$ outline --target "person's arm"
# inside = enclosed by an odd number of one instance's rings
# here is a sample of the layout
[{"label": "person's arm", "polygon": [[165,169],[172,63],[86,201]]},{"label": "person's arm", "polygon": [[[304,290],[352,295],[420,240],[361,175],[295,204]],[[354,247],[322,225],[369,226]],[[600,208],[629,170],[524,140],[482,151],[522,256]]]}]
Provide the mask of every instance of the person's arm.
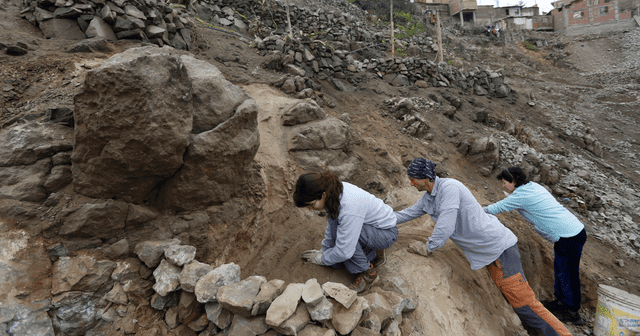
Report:
[{"label": "person's arm", "polygon": [[325,231],[324,238],[322,241],[322,251],[326,251],[334,245],[335,236],[337,229],[337,225],[338,221],[328,218],[327,221],[327,226]]},{"label": "person's arm", "polygon": [[358,242],[364,221],[363,217],[351,215],[341,215],[339,218],[339,225],[337,225],[335,245],[332,247],[324,251],[322,260],[325,265],[331,265],[345,261],[351,258],[355,252],[357,242]]},{"label": "person's arm", "polygon": [[485,208],[488,208],[484,211],[494,215],[502,212],[506,212],[516,210],[523,209],[522,204],[521,206],[522,198],[515,193],[513,193],[506,198],[500,201],[490,205]]},{"label": "person's arm", "polygon": [[417,203],[410,207],[401,211],[393,212],[397,219],[396,224],[404,223],[405,222],[419,217],[428,213],[424,209],[425,205],[425,201],[422,197]]},{"label": "person's arm", "polygon": [[443,212],[439,215],[431,237],[428,240],[427,245],[427,249],[430,253],[443,246],[448,238],[454,233],[457,219],[458,208],[450,208],[442,211]]}]

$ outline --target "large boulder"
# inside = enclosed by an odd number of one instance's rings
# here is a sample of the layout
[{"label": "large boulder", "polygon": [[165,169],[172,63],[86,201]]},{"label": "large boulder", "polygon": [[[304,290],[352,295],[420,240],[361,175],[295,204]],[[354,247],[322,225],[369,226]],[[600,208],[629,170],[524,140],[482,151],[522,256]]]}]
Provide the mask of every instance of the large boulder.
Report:
[{"label": "large boulder", "polygon": [[183,156],[188,144],[192,126],[191,82],[186,69],[178,57],[171,55],[167,48],[146,47],[130,49],[107,60],[99,67],[88,72],[83,89],[74,99],[75,135],[76,142],[72,159],[75,191],[93,197],[117,197],[130,202],[141,203],[147,195],[164,180],[174,175],[183,163]]},{"label": "large boulder", "polygon": [[481,173],[485,176],[489,176],[497,165],[499,160],[500,144],[499,140],[495,136],[473,135],[461,141],[458,145],[458,151],[467,156],[467,159],[480,167]]}]

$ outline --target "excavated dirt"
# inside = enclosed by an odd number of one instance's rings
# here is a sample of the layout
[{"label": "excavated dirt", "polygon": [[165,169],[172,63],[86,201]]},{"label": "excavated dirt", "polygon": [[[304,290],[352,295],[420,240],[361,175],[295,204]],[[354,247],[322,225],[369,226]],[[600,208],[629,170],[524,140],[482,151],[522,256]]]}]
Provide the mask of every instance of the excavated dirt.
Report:
[{"label": "excavated dirt", "polygon": [[[543,127],[553,134],[559,134],[559,124],[570,122],[553,116],[539,104],[530,107],[531,97],[541,97],[560,106],[568,106],[586,99],[580,88],[603,89],[602,84],[593,82],[583,75],[595,69],[587,54],[581,52],[584,43],[567,40],[570,67],[557,67],[543,57],[544,51],[529,51],[514,43],[506,49],[488,43],[482,48],[468,48],[467,52],[476,56],[472,64],[466,61],[463,66],[486,65],[496,69],[502,67],[510,85],[519,95],[515,101],[468,96],[443,88],[398,88],[374,78],[358,86],[353,92],[337,91],[330,82],[320,81],[324,94],[336,103],[334,108],[325,108],[329,116],[340,117],[346,112],[356,140],[350,154],[358,158],[358,171],[350,182],[362,187],[380,173],[391,183],[378,190],[370,190],[399,210],[412,204],[421,196],[409,184],[401,167],[414,157],[424,156],[438,162],[439,173],[464,182],[482,205],[504,198],[500,183],[491,176],[487,177],[456,150],[456,137],[450,137],[452,129],[461,134],[487,131],[461,109],[461,120],[453,121],[437,113],[429,122],[433,138],[428,141],[407,136],[394,118],[383,113],[382,102],[391,97],[424,97],[446,91],[483,104],[496,119],[507,119],[524,127]],[[234,36],[200,27],[196,29],[198,48],[194,55],[219,67],[227,79],[245,89],[258,103],[261,144],[255,160],[263,178],[265,195],[255,204],[240,202],[227,204],[212,211],[220,221],[209,224],[205,237],[198,241],[198,260],[218,266],[232,261],[241,266],[242,276],[259,275],[288,282],[304,282],[311,277],[321,282],[332,281],[348,284],[352,279],[347,272],[303,263],[299,257],[303,250],[320,247],[325,219],[293,206],[291,201],[292,187],[301,171],[287,154],[287,130],[281,126],[280,114],[296,100],[268,84],[282,75],[261,68],[262,57],[246,43]],[[452,335],[494,335],[497,329],[504,335],[517,335],[523,332],[519,322],[484,270],[472,271],[462,253],[450,242],[428,259],[405,252],[410,241],[428,239],[434,223],[426,217],[400,225],[399,241],[388,250],[388,262],[380,271],[381,277],[400,276],[409,284],[420,305],[403,327],[403,335],[430,335],[444,331]],[[86,72],[119,51],[140,45],[133,42],[116,42],[112,53],[70,54],[63,52],[70,42],[44,39],[40,31],[18,17],[17,4],[7,4],[0,11],[0,42],[9,45],[24,41],[31,49],[25,56],[0,55],[0,85],[12,84],[15,89],[0,91],[0,124],[4,127],[20,116],[9,111],[31,103],[31,111],[43,112],[52,105],[70,104]],[[588,322],[586,327],[568,326],[574,334],[590,334],[595,314],[597,284],[607,284],[640,295],[640,262],[606,241],[589,236],[586,244],[581,266],[584,301],[582,313]],[[0,301],[10,295],[35,301],[47,296],[51,264],[43,248],[60,238],[20,235],[17,227],[28,228],[28,224],[9,221],[0,213],[3,260],[21,260],[7,263],[21,274],[14,289],[0,290]],[[498,216],[518,237],[525,273],[539,299],[551,299],[553,294],[553,246],[538,236],[518,214],[510,213]],[[638,111],[621,105],[615,121],[595,110],[583,122],[596,130],[597,137],[606,143],[639,138],[637,124],[640,120]],[[638,188],[640,176],[622,153],[607,153],[606,162],[622,172]],[[591,49],[598,55],[606,47],[609,62],[615,62],[619,47],[604,37]],[[599,98],[604,103],[616,104],[635,101],[635,95],[621,93]],[[140,230],[127,237],[133,244],[148,239],[152,230]],[[553,89],[561,86],[575,89],[571,95],[556,94]],[[68,186],[63,191],[74,203],[82,200]],[[539,37],[562,41],[565,37],[539,33]],[[560,148],[567,146],[559,138],[553,137],[554,144]],[[637,224],[640,220],[637,212],[632,218]],[[619,122],[630,117],[635,123]],[[465,36],[468,44],[476,37]],[[568,148],[557,152],[565,153],[575,150]]]}]

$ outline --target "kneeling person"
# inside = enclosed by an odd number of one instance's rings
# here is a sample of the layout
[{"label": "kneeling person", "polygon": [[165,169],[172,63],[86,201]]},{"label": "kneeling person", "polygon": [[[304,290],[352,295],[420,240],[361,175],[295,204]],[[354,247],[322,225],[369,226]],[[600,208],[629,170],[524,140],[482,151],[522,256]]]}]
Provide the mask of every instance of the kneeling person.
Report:
[{"label": "kneeling person", "polygon": [[311,210],[327,211],[327,225],[322,243],[322,250],[309,250],[302,253],[302,258],[310,262],[323,266],[344,267],[352,274],[358,274],[355,280],[349,287],[359,293],[370,288],[373,283],[378,279],[377,271],[372,262],[376,257],[376,251],[386,249],[395,243],[399,234],[393,209],[375,196],[352,184],[340,181],[338,177],[329,172],[304,174],[299,177],[296,183],[293,199],[296,207],[307,207]]}]

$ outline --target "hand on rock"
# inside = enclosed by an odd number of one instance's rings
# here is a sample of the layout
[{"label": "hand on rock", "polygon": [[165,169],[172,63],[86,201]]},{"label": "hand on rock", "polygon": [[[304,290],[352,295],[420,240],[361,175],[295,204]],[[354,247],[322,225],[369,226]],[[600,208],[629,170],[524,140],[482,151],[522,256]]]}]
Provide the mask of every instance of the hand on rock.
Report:
[{"label": "hand on rock", "polygon": [[306,261],[309,262],[322,266],[325,266],[322,260],[323,251],[319,250],[306,250],[308,251],[304,251],[301,255],[301,258]]},{"label": "hand on rock", "polygon": [[418,241],[412,241],[414,242],[410,243],[408,248],[407,249],[408,252],[414,253],[422,256],[427,257],[431,254],[427,249],[426,243]]}]

